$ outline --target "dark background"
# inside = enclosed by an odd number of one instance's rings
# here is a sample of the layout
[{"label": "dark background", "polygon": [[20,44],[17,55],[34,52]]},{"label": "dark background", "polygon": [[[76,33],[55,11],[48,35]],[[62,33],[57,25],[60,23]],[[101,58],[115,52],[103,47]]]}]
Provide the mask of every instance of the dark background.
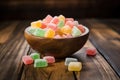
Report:
[{"label": "dark background", "polygon": [[66,16],[67,17],[72,17],[77,19],[94,18],[120,18],[120,0],[1,0],[0,3],[0,19],[3,20],[35,20],[44,18],[47,14],[49,14],[53,16],[56,15],[62,14]]}]

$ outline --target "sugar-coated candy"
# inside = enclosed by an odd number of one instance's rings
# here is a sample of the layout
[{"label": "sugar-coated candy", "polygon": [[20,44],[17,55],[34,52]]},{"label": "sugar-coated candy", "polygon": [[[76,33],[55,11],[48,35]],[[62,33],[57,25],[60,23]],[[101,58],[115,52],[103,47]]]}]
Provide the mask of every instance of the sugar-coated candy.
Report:
[{"label": "sugar-coated candy", "polygon": [[72,36],[75,37],[80,35],[81,33],[81,32],[75,25],[72,30]]},{"label": "sugar-coated candy", "polygon": [[32,64],[33,63],[33,59],[29,56],[26,55],[22,57],[22,61],[23,61],[25,65]]},{"label": "sugar-coated candy", "polygon": [[53,18],[51,15],[47,15],[45,18],[44,20],[43,18],[43,22],[48,23],[50,23]]},{"label": "sugar-coated candy", "polygon": [[66,21],[65,25],[67,25],[71,27],[72,29],[74,25],[74,22],[72,21]]},{"label": "sugar-coated candy", "polygon": [[59,21],[63,20],[61,21],[65,22],[65,17],[63,15],[59,15],[58,17]]},{"label": "sugar-coated candy", "polygon": [[79,22],[77,21],[72,22],[74,23],[74,26],[78,26],[79,24]]},{"label": "sugar-coated candy", "polygon": [[41,26],[41,21],[39,20],[37,21],[35,21],[31,23],[31,27],[40,28]]},{"label": "sugar-coated candy", "polygon": [[38,59],[40,59],[40,54],[38,53],[33,53],[29,55],[31,56],[33,60]]},{"label": "sugar-coated candy", "polygon": [[67,18],[66,17],[65,22],[70,21],[74,21],[74,19],[72,18]]},{"label": "sugar-coated candy", "polygon": [[89,56],[95,56],[97,51],[96,50],[95,48],[87,48],[86,50],[86,54]]},{"label": "sugar-coated candy", "polygon": [[50,23],[58,24],[59,20],[57,16],[55,16],[51,21]]},{"label": "sugar-coated candy", "polygon": [[44,59],[49,63],[54,63],[55,62],[55,58],[52,56],[46,56],[42,58]]},{"label": "sugar-coated candy", "polygon": [[68,71],[81,71],[82,67],[82,63],[80,62],[70,62],[68,65]]},{"label": "sugar-coated candy", "polygon": [[52,23],[48,23],[47,28],[54,29],[52,30],[57,31],[57,29],[58,29],[56,24]]},{"label": "sugar-coated candy", "polygon": [[47,27],[47,23],[43,22],[41,22],[41,27],[39,27],[43,29]]},{"label": "sugar-coated candy", "polygon": [[79,61],[75,58],[66,58],[65,60],[65,64],[66,66],[71,62],[77,62]]},{"label": "sugar-coated candy", "polygon": [[78,29],[83,33],[85,32],[84,26],[82,25],[78,25]]},{"label": "sugar-coated candy", "polygon": [[35,59],[34,63],[34,67],[47,67],[48,65],[47,61],[44,59]]},{"label": "sugar-coated candy", "polygon": [[28,32],[32,34],[33,33],[37,30],[35,29],[39,29],[40,28],[36,28],[30,27],[28,31]]},{"label": "sugar-coated candy", "polygon": [[72,29],[67,25],[65,25],[65,26],[61,28],[61,32],[64,34],[71,34]]},{"label": "sugar-coated candy", "polygon": [[40,29],[36,29],[32,34],[39,37],[44,37],[45,33],[45,30],[38,28]]},{"label": "sugar-coated candy", "polygon": [[62,20],[61,19],[57,25],[57,26],[61,28],[62,27],[64,26],[64,21]]},{"label": "sugar-coated candy", "polygon": [[45,34],[45,37],[49,38],[53,38],[55,35],[55,31],[51,29],[48,29]]}]

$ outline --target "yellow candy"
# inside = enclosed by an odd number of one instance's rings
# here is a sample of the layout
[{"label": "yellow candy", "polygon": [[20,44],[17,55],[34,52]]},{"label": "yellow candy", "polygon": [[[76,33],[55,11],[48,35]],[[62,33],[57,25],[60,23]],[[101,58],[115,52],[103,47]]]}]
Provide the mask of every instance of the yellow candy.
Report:
[{"label": "yellow candy", "polygon": [[82,63],[80,62],[70,62],[68,65],[68,71],[80,71],[82,68]]},{"label": "yellow candy", "polygon": [[63,20],[65,23],[65,17],[63,15],[59,15],[58,18],[59,20]]},{"label": "yellow candy", "polygon": [[45,37],[49,38],[53,38],[55,35],[55,31],[51,29],[48,29],[45,34]]},{"label": "yellow candy", "polygon": [[71,34],[72,30],[68,25],[65,25],[65,26],[61,28],[61,32],[64,34]]},{"label": "yellow candy", "polygon": [[41,26],[41,21],[35,21],[31,23],[31,27],[38,28],[42,27]]}]

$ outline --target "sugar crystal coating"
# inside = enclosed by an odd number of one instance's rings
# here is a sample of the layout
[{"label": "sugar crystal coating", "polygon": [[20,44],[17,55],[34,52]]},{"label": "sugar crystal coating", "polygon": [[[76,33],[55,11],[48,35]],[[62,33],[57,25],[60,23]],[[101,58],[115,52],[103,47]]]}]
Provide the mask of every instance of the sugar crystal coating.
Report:
[{"label": "sugar crystal coating", "polygon": [[35,59],[34,63],[34,67],[47,67],[48,65],[47,61],[44,59]]},{"label": "sugar crystal coating", "polygon": [[66,67],[70,62],[77,62],[79,61],[75,58],[65,58],[65,63]]},{"label": "sugar crystal coating", "polygon": [[40,54],[38,53],[33,53],[29,55],[31,56],[33,60],[38,59],[40,59]]},{"label": "sugar crystal coating", "polygon": [[68,65],[68,71],[81,71],[82,67],[82,63],[80,62],[70,62]]}]

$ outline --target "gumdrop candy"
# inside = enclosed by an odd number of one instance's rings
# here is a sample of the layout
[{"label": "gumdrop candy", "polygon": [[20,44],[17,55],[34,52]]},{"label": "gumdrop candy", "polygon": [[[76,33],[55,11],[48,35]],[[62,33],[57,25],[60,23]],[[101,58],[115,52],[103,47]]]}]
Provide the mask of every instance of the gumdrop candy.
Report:
[{"label": "gumdrop candy", "polygon": [[32,34],[39,37],[44,37],[45,33],[45,30],[38,28],[40,29],[36,29]]},{"label": "gumdrop candy", "polygon": [[65,26],[61,28],[61,32],[64,34],[71,34],[72,30],[68,25],[65,25]]},{"label": "gumdrop candy", "polygon": [[52,30],[57,31],[57,29],[58,29],[56,24],[50,23],[47,25],[47,28],[54,29]]},{"label": "gumdrop candy", "polygon": [[63,15],[59,15],[58,17],[59,21],[61,21],[65,22],[65,17]]},{"label": "gumdrop candy", "polygon": [[26,55],[22,57],[22,60],[25,65],[32,64],[33,63],[33,59],[29,56]]},{"label": "gumdrop candy", "polygon": [[79,25],[77,26],[79,30],[83,33],[85,32],[84,26],[83,25]]},{"label": "gumdrop candy", "polygon": [[67,67],[69,63],[72,62],[77,62],[79,61],[75,58],[66,58],[65,60],[65,64]]},{"label": "gumdrop candy", "polygon": [[31,27],[40,28],[41,26],[41,21],[39,20],[40,21],[35,21],[31,23]]},{"label": "gumdrop candy", "polygon": [[54,56],[44,56],[43,59],[44,59],[48,62],[46,63],[54,63],[55,61],[55,60]]},{"label": "gumdrop candy", "polygon": [[51,29],[48,29],[45,34],[45,37],[49,38],[53,38],[55,35],[55,31]]},{"label": "gumdrop candy", "polygon": [[47,61],[44,59],[35,59],[34,63],[34,67],[47,67],[48,65]]},{"label": "gumdrop candy", "polygon": [[72,29],[74,25],[74,22],[72,21],[68,21],[64,24],[70,26]]},{"label": "gumdrop candy", "polygon": [[57,25],[58,27],[62,28],[64,25],[64,21],[62,20],[61,19]]},{"label": "gumdrop candy", "polygon": [[78,26],[79,24],[79,22],[77,21],[72,22],[74,23],[74,26]]},{"label": "gumdrop candy", "polygon": [[57,16],[55,16],[51,21],[50,23],[58,24],[59,20]]},{"label": "gumdrop candy", "polygon": [[33,60],[38,59],[40,59],[40,54],[38,53],[33,53],[29,55],[31,56]]},{"label": "gumdrop candy", "polygon": [[82,63],[80,62],[70,62],[68,65],[68,71],[81,71],[82,67]]},{"label": "gumdrop candy", "polygon": [[74,19],[72,18],[67,18],[66,17],[65,22],[70,21],[74,21]]},{"label": "gumdrop candy", "polygon": [[86,54],[89,56],[95,56],[97,51],[96,50],[95,48],[87,48],[86,50]]},{"label": "gumdrop candy", "polygon": [[72,36],[75,37],[80,35],[81,33],[81,32],[75,25],[72,30]]},{"label": "gumdrop candy", "polygon": [[43,22],[48,23],[50,23],[53,18],[51,15],[47,15],[43,21]]}]

